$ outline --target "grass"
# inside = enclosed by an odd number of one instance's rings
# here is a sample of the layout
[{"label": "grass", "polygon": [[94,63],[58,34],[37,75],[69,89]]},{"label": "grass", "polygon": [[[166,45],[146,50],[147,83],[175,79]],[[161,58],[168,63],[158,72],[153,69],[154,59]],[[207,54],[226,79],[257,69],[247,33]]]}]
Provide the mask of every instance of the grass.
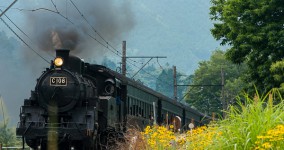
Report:
[{"label": "grass", "polygon": [[[280,124],[283,124],[284,112],[283,102],[280,94],[277,90],[273,90],[269,92],[269,93],[262,97],[257,93],[252,99],[246,93],[244,96],[243,102],[240,100],[243,98],[239,98],[238,105],[236,106],[230,106],[227,115],[226,119],[217,122],[218,131],[222,132],[222,136],[218,137],[215,144],[210,147],[210,149],[230,149],[242,150],[251,149],[258,146],[256,142],[258,140],[258,136],[263,134]],[[275,99],[277,96],[278,100]]]}]

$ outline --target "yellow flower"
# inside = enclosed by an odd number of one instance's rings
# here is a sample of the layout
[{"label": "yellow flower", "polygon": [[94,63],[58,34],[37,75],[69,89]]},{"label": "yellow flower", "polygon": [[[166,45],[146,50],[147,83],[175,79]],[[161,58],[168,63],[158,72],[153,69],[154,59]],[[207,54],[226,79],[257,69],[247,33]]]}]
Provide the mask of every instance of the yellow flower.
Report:
[{"label": "yellow flower", "polygon": [[273,147],[272,146],[270,143],[266,142],[263,144],[262,145],[263,147],[268,149],[269,148]]}]

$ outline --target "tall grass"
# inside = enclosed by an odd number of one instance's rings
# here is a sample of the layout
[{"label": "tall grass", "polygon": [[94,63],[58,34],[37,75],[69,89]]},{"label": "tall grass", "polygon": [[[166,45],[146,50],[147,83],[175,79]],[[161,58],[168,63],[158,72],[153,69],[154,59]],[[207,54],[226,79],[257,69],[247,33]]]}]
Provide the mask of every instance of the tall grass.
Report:
[{"label": "tall grass", "polygon": [[238,106],[230,106],[227,115],[226,119],[217,122],[218,130],[222,132],[221,136],[217,137],[212,145],[209,146],[208,149],[224,149],[233,150],[231,149],[242,150],[251,149],[257,147],[258,136],[265,134],[269,130],[275,127],[280,124],[283,124],[284,114],[284,105],[283,100],[280,93],[276,90],[272,90],[267,94],[261,97],[258,92],[252,99],[249,95],[245,94],[244,93],[243,97],[238,99]]}]

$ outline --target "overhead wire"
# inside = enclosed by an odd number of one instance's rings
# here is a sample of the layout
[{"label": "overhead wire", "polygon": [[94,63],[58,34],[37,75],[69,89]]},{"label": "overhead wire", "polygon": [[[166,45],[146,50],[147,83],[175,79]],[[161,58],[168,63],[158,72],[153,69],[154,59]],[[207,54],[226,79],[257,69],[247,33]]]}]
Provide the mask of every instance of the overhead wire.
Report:
[{"label": "overhead wire", "polygon": [[110,45],[108,41],[106,41],[103,37],[91,24],[84,15],[79,9],[75,3],[71,0],[70,1],[71,3],[77,11],[86,22],[98,36],[108,45],[106,46],[110,46],[112,49],[116,50],[117,53],[121,55],[123,54],[117,50],[112,46]]},{"label": "overhead wire", "polygon": [[[31,40],[31,38],[21,29],[9,18],[5,13],[4,16],[17,28],[21,33],[22,31],[22,35],[23,33],[27,38]],[[1,8],[0,11],[2,11]]]},{"label": "overhead wire", "polygon": [[[96,30],[87,19],[84,14],[80,11],[76,4],[71,0],[70,1],[71,3],[80,15],[86,22],[97,35],[107,44],[103,46],[110,50],[114,53],[120,57],[122,57],[122,53],[112,46],[101,34],[101,33]],[[130,59],[128,60],[130,60],[136,63],[137,63],[137,61]],[[108,47],[110,47],[114,50],[112,50]],[[92,37],[93,39],[95,38],[93,37]],[[97,38],[96,41],[98,41]]]},{"label": "overhead wire", "polygon": [[[23,34],[31,41],[33,40],[19,27],[15,22],[10,19],[10,17],[8,17],[5,13],[4,15],[16,28]],[[51,54],[47,53],[50,57],[53,57]],[[2,11],[1,8],[0,11]]]},{"label": "overhead wire", "polygon": [[4,19],[0,18],[1,20],[9,29],[10,30],[14,33],[16,37],[22,41],[25,45],[37,55],[41,58],[46,62],[49,64],[49,61],[42,56],[28,44],[12,29],[7,23]]},{"label": "overhead wire", "polygon": [[58,12],[59,12],[57,8],[57,7],[53,1],[54,0],[51,0],[51,2],[56,10]]},{"label": "overhead wire", "polygon": [[[171,86],[173,85],[169,83],[169,82],[156,77],[154,77],[156,76],[148,72],[143,69],[141,69],[141,70],[152,77],[153,77],[158,80],[161,81],[169,86]],[[139,69],[141,68],[136,65],[132,63],[131,64],[128,60],[128,63],[137,68]]]}]

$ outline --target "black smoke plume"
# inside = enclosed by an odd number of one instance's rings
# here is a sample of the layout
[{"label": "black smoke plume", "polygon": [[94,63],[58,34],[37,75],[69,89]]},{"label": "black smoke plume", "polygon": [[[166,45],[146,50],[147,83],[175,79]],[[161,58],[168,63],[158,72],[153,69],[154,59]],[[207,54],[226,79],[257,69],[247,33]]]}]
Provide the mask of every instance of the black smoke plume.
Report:
[{"label": "black smoke plume", "polygon": [[[54,49],[63,48],[71,49],[71,53],[76,54],[81,54],[81,56],[88,56],[91,54],[104,54],[106,50],[98,42],[93,39],[95,38],[105,45],[107,45],[104,40],[110,43],[120,43],[131,29],[133,28],[135,23],[133,14],[131,8],[131,2],[127,0],[117,1],[119,0],[45,0],[41,0],[33,4],[29,4],[27,9],[34,11],[25,11],[26,21],[26,26],[33,43],[36,44],[38,49],[46,51],[54,51]],[[81,11],[81,14],[77,11]],[[100,36],[104,38],[103,40]]]}]

